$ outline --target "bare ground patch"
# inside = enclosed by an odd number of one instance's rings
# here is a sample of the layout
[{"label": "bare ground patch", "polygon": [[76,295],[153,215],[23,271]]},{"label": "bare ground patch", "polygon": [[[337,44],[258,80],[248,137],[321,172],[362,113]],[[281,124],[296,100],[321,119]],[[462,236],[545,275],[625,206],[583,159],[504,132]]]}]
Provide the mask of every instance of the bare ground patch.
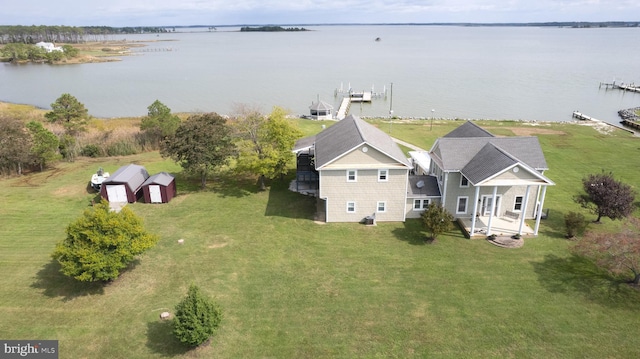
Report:
[{"label": "bare ground patch", "polygon": [[[547,135],[553,134],[560,135],[565,135],[566,132],[558,130],[549,129],[549,128],[540,127],[540,125],[535,124],[535,125],[516,127],[496,127],[494,128],[506,129],[511,131],[517,136],[524,136]],[[484,127],[489,131],[493,127]]]}]

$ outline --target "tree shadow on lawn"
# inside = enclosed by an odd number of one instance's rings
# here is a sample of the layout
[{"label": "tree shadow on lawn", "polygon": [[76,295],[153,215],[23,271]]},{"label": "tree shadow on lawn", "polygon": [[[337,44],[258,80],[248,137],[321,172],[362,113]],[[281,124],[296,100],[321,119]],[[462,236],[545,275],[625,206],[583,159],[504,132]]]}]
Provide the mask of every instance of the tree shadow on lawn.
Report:
[{"label": "tree shadow on lawn", "polygon": [[60,272],[61,266],[56,260],[51,260],[38,271],[35,281],[31,285],[32,288],[40,289],[44,295],[51,298],[62,297],[62,301],[69,301],[75,298],[90,295],[100,295],[104,294],[104,284],[100,282],[82,282],[70,277],[65,276]]},{"label": "tree shadow on lawn", "polygon": [[640,298],[640,292],[630,287],[628,283],[613,277],[607,272],[598,267],[591,261],[583,257],[572,255],[568,257],[560,257],[549,253],[542,262],[531,262],[534,270],[537,274],[540,282],[547,290],[553,293],[561,293],[570,294],[575,292],[579,293],[585,298],[604,306],[615,308],[629,309],[639,311],[640,307],[637,303]]},{"label": "tree shadow on lawn", "polygon": [[[429,235],[425,230],[420,219],[406,219],[402,228],[397,228],[392,231],[393,234],[398,240],[406,242],[411,245],[421,245],[437,243],[440,238],[440,236],[434,241],[430,241]],[[451,231],[441,234],[441,238],[445,236],[451,238],[467,239],[458,225],[456,221]]]},{"label": "tree shadow on lawn", "polygon": [[162,321],[155,321],[147,323],[147,341],[146,345],[151,351],[164,357],[171,357],[184,354],[193,349],[184,345],[177,339],[173,333],[172,320],[164,320]]}]

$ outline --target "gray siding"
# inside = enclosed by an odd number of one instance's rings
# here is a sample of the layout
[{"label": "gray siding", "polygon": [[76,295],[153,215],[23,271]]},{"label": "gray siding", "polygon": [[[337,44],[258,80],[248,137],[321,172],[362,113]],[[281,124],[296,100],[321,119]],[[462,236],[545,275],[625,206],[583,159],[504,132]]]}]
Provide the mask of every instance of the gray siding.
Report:
[{"label": "gray siding", "polygon": [[[327,211],[327,222],[359,222],[366,217],[375,213],[377,221],[404,221],[405,204],[408,169],[388,169],[388,180],[384,182],[378,181],[378,169],[357,169],[357,182],[347,182],[347,169],[326,169],[320,171],[320,184],[321,190],[320,197],[326,199]],[[386,202],[386,212],[377,212],[377,205],[380,200]],[[355,213],[347,213],[347,203],[351,201],[356,203]]]}]

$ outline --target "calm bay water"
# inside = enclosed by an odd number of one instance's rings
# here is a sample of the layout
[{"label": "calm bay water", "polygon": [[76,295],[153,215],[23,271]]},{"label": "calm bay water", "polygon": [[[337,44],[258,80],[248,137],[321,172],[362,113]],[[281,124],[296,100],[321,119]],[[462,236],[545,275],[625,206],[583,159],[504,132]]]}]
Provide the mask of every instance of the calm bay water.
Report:
[{"label": "calm bay water", "polygon": [[[63,93],[74,94],[96,117],[144,116],[150,103],[158,99],[176,112],[214,111],[223,114],[230,113],[236,104],[250,104],[268,112],[276,105],[289,109],[293,114],[309,114],[308,106],[318,98],[339,107],[339,99],[333,94],[337,88],[382,92],[386,87],[387,99],[374,99],[371,104],[353,105],[350,112],[362,116],[388,116],[390,108],[397,117],[481,118],[550,121],[570,121],[574,109],[611,123],[618,123],[617,110],[640,106],[640,94],[598,88],[600,82],[640,82],[640,29],[603,28],[591,29],[512,27],[398,26],[315,26],[308,32],[241,33],[232,28],[221,28],[216,32],[192,32],[155,35],[128,35],[127,40],[150,40],[145,49],[118,62],[61,66],[0,64],[0,100],[34,105],[46,108]],[[171,51],[148,51],[157,48]]]}]

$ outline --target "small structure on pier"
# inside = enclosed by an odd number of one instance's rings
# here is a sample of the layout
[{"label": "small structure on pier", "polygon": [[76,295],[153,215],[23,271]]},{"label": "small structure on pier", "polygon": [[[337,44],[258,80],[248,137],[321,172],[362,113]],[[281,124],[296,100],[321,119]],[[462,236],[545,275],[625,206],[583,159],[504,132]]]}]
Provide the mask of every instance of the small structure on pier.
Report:
[{"label": "small structure on pier", "polygon": [[312,106],[309,106],[311,119],[318,120],[329,120],[333,119],[333,106],[323,101],[318,100],[317,102],[312,102]]}]

